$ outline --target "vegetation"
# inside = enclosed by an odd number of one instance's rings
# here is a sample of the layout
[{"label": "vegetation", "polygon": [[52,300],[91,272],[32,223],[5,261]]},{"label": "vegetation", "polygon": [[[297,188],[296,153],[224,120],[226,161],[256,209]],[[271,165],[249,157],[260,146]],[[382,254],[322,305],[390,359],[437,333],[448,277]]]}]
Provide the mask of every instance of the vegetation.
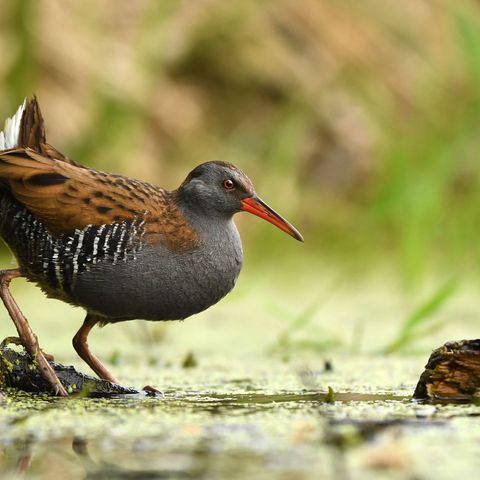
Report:
[{"label": "vegetation", "polygon": [[[136,176],[174,189],[192,166],[218,157],[236,163],[251,175],[259,193],[301,229],[306,239],[305,246],[295,248],[273,230],[251,219],[239,218],[250,265],[272,267],[273,259],[282,258],[277,272],[287,283],[292,265],[298,264],[297,273],[313,279],[326,268],[352,278],[352,284],[375,272],[393,271],[413,300],[399,318],[423,298],[433,276],[437,286],[454,275],[463,287],[463,279],[478,278],[480,223],[480,178],[477,157],[480,146],[480,11],[474,0],[426,2],[291,1],[199,2],[154,1],[66,3],[4,0],[0,15],[0,37],[5,53],[0,72],[0,117],[10,115],[25,95],[36,93],[43,107],[51,142],[71,157],[90,166]],[[315,324],[317,291],[315,280],[303,306],[293,305],[292,322],[273,342],[290,348],[293,333]],[[337,336],[326,333],[310,339],[295,338],[294,349],[324,349],[339,343]],[[408,346],[411,335],[400,334],[397,345]],[[140,331],[142,338],[154,338],[157,333]]]}]

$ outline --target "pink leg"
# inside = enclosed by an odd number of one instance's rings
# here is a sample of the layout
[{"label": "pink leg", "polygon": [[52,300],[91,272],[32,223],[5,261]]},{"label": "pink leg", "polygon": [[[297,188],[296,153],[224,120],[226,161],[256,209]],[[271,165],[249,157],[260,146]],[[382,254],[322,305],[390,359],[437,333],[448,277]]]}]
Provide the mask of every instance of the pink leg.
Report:
[{"label": "pink leg", "polygon": [[9,290],[9,285],[12,279],[17,278],[22,276],[21,272],[16,268],[11,270],[4,270],[0,271],[0,296],[10,316],[14,323],[23,346],[27,352],[32,358],[36,360],[39,369],[42,375],[52,386],[56,395],[63,396],[68,396],[68,394],[58,378],[55,372],[45,357],[39,346],[38,339],[31,329],[26,319],[20,310]]},{"label": "pink leg", "polygon": [[91,330],[100,320],[88,314],[83,324],[74,337],[72,343],[77,353],[90,367],[100,378],[111,382],[112,383],[118,384],[119,382],[90,350],[87,342],[87,338]]}]

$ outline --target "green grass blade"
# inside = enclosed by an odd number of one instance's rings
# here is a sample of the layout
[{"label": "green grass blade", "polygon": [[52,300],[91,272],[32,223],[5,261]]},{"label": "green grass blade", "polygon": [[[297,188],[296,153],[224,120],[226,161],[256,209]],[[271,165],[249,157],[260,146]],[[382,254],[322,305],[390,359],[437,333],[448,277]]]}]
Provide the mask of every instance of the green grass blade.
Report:
[{"label": "green grass blade", "polygon": [[393,353],[401,350],[421,336],[420,331],[420,327],[425,327],[428,322],[436,321],[434,316],[441,308],[445,306],[448,301],[453,295],[456,290],[458,285],[456,281],[450,280],[439,288],[404,321],[399,332],[395,338],[384,348],[383,353]]}]

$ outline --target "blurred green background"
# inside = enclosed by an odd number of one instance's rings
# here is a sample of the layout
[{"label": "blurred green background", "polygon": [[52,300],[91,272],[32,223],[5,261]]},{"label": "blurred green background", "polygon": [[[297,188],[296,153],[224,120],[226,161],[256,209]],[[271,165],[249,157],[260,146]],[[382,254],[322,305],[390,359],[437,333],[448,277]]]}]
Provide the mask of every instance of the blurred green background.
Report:
[{"label": "blurred green background", "polygon": [[[255,352],[281,352],[285,358],[303,351],[426,351],[455,336],[474,336],[479,325],[480,307],[477,302],[480,225],[480,4],[472,0],[361,0],[284,0],[229,2],[218,0],[176,1],[2,0],[0,11],[0,118],[11,115],[25,96],[36,93],[42,107],[49,141],[65,154],[86,165],[144,179],[174,189],[195,165],[215,158],[230,161],[245,170],[253,180],[260,196],[295,224],[307,239],[302,246],[261,220],[239,214],[237,221],[244,241],[245,265],[237,290],[222,303],[180,327],[166,327],[174,349],[222,349]],[[36,327],[59,324],[51,316],[82,317],[82,313],[43,298],[35,289],[20,284],[18,291],[28,291],[28,300],[19,297]],[[164,327],[137,323],[116,328],[160,343]],[[68,346],[67,338],[80,324],[66,320],[59,341]],[[98,340],[98,347],[113,356],[112,347]],[[53,342],[44,327],[44,343]]]}]

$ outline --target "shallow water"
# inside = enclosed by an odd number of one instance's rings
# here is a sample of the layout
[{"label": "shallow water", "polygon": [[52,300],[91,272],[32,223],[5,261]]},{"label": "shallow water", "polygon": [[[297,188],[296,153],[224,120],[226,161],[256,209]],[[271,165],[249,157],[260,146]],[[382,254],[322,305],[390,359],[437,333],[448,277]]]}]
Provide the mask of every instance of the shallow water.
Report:
[{"label": "shallow water", "polygon": [[[31,478],[294,478],[298,479],[323,478],[451,478],[452,474],[474,477],[480,462],[476,446],[480,437],[480,408],[472,405],[422,405],[409,401],[423,360],[418,358],[350,357],[339,356],[332,359],[333,371],[305,367],[307,359],[300,364],[274,361],[244,361],[221,366],[216,359],[197,368],[183,369],[177,367],[133,369],[126,366],[119,369],[121,378],[155,377],[156,383],[165,385],[163,396],[154,398],[143,395],[123,396],[107,399],[70,398],[66,399],[36,398],[23,394],[11,395],[0,411],[0,471],[3,478],[13,478],[19,470]],[[330,385],[337,395],[334,402],[327,401],[325,394]]]},{"label": "shallow water", "polygon": [[[477,294],[459,296],[442,314],[444,329],[416,339],[409,352],[418,351],[414,356],[384,356],[372,354],[387,345],[418,300],[402,297],[388,282],[333,288],[310,278],[293,291],[290,282],[274,291],[277,280],[273,273],[242,280],[232,296],[196,318],[164,325],[134,322],[92,331],[89,344],[126,386],[155,385],[163,391],[163,397],[151,398],[142,395],[107,399],[69,398],[65,400],[13,395],[0,408],[0,478],[14,478],[20,470],[29,478],[93,478],[320,479],[427,479],[476,478],[479,470],[480,407],[473,405],[422,405],[409,401],[431,350],[448,340],[478,337]],[[91,372],[74,354],[70,341],[83,318],[81,310],[47,299],[31,285],[20,284],[15,287],[15,296],[30,320],[43,348],[63,364],[74,364],[80,371]],[[300,306],[310,305],[319,298],[312,285],[325,297],[309,324],[293,334],[288,350],[272,353],[272,349],[295,318]],[[5,314],[1,337],[15,333]],[[335,393],[334,403],[325,401],[329,386]],[[191,351],[195,361],[187,360]]]}]

